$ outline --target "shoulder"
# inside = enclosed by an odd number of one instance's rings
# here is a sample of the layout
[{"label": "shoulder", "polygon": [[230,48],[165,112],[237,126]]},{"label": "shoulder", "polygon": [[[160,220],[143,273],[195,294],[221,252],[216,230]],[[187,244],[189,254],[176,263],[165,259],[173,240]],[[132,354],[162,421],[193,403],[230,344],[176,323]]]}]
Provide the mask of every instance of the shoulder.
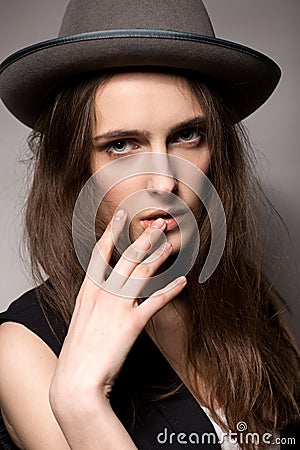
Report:
[{"label": "shoulder", "polygon": [[22,325],[36,335],[50,347],[53,352],[58,356],[67,331],[66,327],[56,313],[49,307],[45,301],[42,286],[41,286],[28,291],[11,303],[6,311],[0,313],[0,325],[6,322],[16,323]]},{"label": "shoulder", "polygon": [[[54,418],[50,408],[48,395],[51,382],[57,363],[57,357],[59,353],[67,330],[57,315],[47,304],[43,296],[43,290],[39,287],[27,292],[12,303],[5,312],[0,313],[0,445],[7,442],[12,446],[11,438],[19,446],[21,441],[25,448],[36,448],[38,441],[38,449],[55,448],[64,449],[69,448]],[[33,417],[33,421],[28,422],[28,417]]]},{"label": "shoulder", "polygon": [[[49,389],[57,363],[57,357],[45,341],[23,324],[21,319],[15,322],[10,320],[12,316],[9,316],[9,320],[5,320],[0,327],[0,444],[7,441],[11,444],[11,440],[21,448],[64,448],[68,448],[50,409],[49,400]],[[34,419],[28,422],[28,416]],[[19,306],[14,304],[11,309]],[[60,446],[55,444],[59,442]]]}]

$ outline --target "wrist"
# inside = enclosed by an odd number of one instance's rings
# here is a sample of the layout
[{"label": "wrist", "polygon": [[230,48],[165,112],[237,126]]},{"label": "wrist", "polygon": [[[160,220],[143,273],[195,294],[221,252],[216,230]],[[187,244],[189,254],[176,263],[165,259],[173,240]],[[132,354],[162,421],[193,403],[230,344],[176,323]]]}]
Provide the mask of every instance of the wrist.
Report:
[{"label": "wrist", "polygon": [[75,418],[77,415],[81,421],[83,416],[93,416],[98,415],[99,411],[107,410],[110,406],[109,397],[112,387],[111,385],[105,385],[96,387],[92,386],[81,385],[78,387],[73,387],[69,384],[65,389],[63,386],[57,385],[54,381],[51,385],[49,392],[49,402],[54,415],[57,419],[67,415],[67,416]]}]

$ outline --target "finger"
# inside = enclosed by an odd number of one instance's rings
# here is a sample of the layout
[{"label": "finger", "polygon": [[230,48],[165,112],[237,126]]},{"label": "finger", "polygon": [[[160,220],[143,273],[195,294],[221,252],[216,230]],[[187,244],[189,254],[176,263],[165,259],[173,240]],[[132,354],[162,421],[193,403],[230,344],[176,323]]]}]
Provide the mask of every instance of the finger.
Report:
[{"label": "finger", "polygon": [[136,267],[122,288],[122,295],[133,298],[137,297],[141,292],[143,288],[149,281],[152,276],[156,273],[159,268],[167,259],[170,255],[172,251],[172,246],[169,242],[165,242],[152,254]]},{"label": "finger", "polygon": [[186,277],[183,276],[176,279],[161,290],[157,291],[137,307],[137,311],[140,316],[140,318],[145,326],[152,316],[153,316],[161,309],[177,296],[178,296],[187,283]]},{"label": "finger", "polygon": [[[125,224],[127,215],[125,210],[119,210],[114,216],[107,226],[104,232],[94,248],[91,257],[88,267],[87,272],[87,276],[93,281],[97,284],[102,283],[105,279],[105,275],[109,266],[109,262],[114,248],[115,242],[117,241],[121,234]],[[112,228],[114,224],[114,233],[112,233]]]},{"label": "finger", "polygon": [[128,281],[132,278],[135,279],[147,279],[156,273],[158,269],[166,260],[172,251],[172,246],[169,242],[165,242],[156,250],[148,257],[138,265],[132,272]]},{"label": "finger", "polygon": [[137,266],[123,285],[118,291],[122,297],[131,298],[135,298],[140,297],[143,290],[147,284],[149,288],[149,283],[151,280],[151,292],[146,294],[141,295],[144,297],[149,295],[153,292],[159,290],[159,281],[157,285],[157,283],[152,276],[156,273],[158,269],[167,259],[170,255],[172,251],[172,246],[169,242],[165,242],[147,258],[138,265]]},{"label": "finger", "polygon": [[154,245],[162,238],[166,223],[163,219],[157,219],[152,225],[148,227],[136,241],[126,249],[123,253],[106,283],[108,288],[113,288],[115,291],[120,289],[134,270],[143,260],[153,245]]}]

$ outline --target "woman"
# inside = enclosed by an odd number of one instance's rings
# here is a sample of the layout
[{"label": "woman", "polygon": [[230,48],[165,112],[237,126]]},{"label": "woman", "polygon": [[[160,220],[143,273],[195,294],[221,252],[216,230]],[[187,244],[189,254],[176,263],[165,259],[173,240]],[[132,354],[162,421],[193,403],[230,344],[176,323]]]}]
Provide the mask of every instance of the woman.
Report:
[{"label": "woman", "polygon": [[[280,315],[280,299],[261,271],[262,247],[256,213],[259,191],[250,175],[250,148],[238,122],[256,109],[270,96],[280,77],[277,64],[253,50],[215,38],[206,12],[201,2],[137,2],[132,16],[127,2],[86,2],[71,0],[65,15],[59,38],[28,48],[5,61],[1,67],[0,90],[4,102],[16,117],[34,129],[30,142],[36,158],[34,178],[26,209],[26,222],[33,272],[42,284],[13,303],[7,312],[1,314],[0,341],[0,402],[3,422],[1,432],[2,448],[41,449],[149,449],[201,445],[222,449],[266,447],[296,433],[299,416],[299,357]],[[227,231],[225,247],[220,239],[212,254],[222,250],[221,256],[202,284],[198,281],[213,239],[210,222],[218,224],[225,210]],[[181,254],[192,261],[191,267],[175,263]],[[91,228],[96,230],[97,244],[92,250]],[[224,226],[222,219],[217,234],[222,237]],[[216,190],[204,191],[210,181]],[[197,247],[197,232],[201,239]]]}]

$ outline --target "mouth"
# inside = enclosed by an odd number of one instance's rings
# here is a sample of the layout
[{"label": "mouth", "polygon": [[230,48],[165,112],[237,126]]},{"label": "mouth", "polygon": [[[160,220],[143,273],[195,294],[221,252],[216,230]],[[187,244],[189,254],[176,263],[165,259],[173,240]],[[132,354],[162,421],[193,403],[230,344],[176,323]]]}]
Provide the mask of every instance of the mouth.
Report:
[{"label": "mouth", "polygon": [[144,216],[141,220],[143,227],[146,228],[152,225],[153,222],[159,218],[161,218],[165,220],[166,224],[166,231],[168,231],[176,229],[179,225],[183,217],[184,213],[184,211],[178,211],[180,210],[169,212],[162,210],[156,210],[151,212],[146,216]]}]

